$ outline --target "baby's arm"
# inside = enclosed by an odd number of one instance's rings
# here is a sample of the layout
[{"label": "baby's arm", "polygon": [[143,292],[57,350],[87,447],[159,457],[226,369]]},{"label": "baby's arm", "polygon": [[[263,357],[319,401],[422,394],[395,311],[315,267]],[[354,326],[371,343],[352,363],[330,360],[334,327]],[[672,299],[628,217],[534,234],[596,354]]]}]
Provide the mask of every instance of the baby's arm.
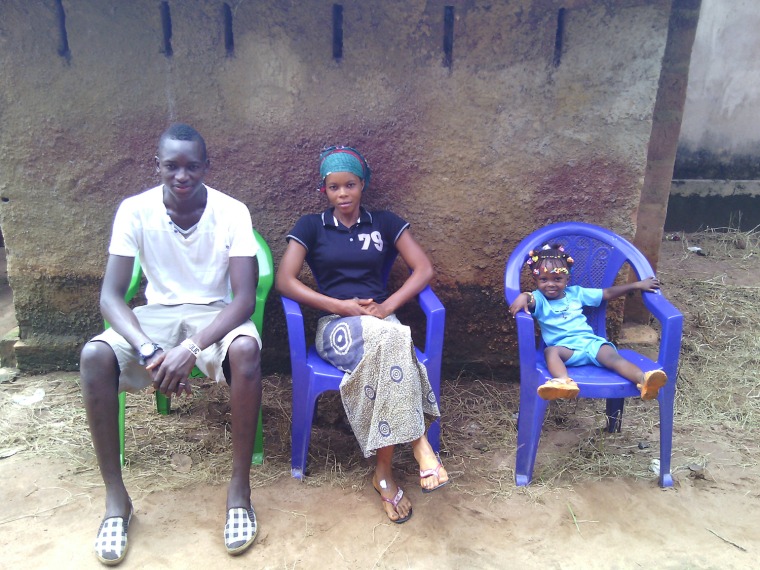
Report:
[{"label": "baby's arm", "polygon": [[524,310],[528,314],[535,306],[535,300],[533,294],[534,293],[526,292],[521,293],[511,305],[509,309],[513,317],[519,312]]},{"label": "baby's arm", "polygon": [[660,281],[655,277],[650,277],[640,281],[623,285],[612,286],[603,290],[603,300],[611,300],[636,290],[652,292],[660,289]]}]

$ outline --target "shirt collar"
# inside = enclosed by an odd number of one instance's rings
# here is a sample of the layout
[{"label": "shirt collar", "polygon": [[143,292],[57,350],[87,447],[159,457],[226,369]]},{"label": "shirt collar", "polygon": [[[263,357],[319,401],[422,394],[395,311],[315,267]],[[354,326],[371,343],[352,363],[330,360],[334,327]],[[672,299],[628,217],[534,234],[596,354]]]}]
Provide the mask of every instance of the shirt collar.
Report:
[{"label": "shirt collar", "polygon": [[[340,228],[340,226],[334,215],[334,208],[329,208],[321,214],[322,223],[326,227]],[[362,206],[360,206],[360,215],[357,224],[372,223],[372,215]]]}]

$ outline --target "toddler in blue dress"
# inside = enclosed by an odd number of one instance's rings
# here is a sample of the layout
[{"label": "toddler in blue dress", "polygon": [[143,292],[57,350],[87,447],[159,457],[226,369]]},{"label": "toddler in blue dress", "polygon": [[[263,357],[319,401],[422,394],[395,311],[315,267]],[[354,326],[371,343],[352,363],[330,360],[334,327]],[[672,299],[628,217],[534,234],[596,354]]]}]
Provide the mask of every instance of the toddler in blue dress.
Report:
[{"label": "toddler in blue dress", "polygon": [[602,302],[616,298],[636,290],[651,292],[660,288],[660,282],[653,276],[641,281],[599,289],[594,289],[568,285],[573,260],[560,245],[547,245],[541,249],[531,251],[527,263],[534,277],[536,290],[521,293],[510,307],[510,312],[514,316],[521,311],[532,313],[539,324],[544,342],[547,367],[553,378],[538,388],[538,396],[547,400],[577,397],[580,388],[568,375],[567,367],[591,364],[613,370],[639,387],[643,401],[656,398],[658,391],[667,382],[667,376],[661,369],[645,373],[637,366],[621,356],[613,344],[606,339],[595,334],[582,311],[584,306],[599,306]]}]

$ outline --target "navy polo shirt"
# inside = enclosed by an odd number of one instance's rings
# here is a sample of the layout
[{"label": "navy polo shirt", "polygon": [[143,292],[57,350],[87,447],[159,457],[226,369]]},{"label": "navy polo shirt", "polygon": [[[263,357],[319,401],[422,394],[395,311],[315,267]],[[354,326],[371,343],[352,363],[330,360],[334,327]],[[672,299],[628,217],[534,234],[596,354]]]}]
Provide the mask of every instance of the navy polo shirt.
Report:
[{"label": "navy polo shirt", "polygon": [[307,249],[306,259],[322,293],[336,299],[370,298],[381,304],[388,296],[382,273],[385,262],[389,256],[397,253],[395,242],[410,224],[390,211],[378,211],[370,212],[361,207],[359,221],[349,229],[336,220],[332,207],[321,214],[305,215],[298,220],[293,229],[285,238],[289,241],[293,238]]}]

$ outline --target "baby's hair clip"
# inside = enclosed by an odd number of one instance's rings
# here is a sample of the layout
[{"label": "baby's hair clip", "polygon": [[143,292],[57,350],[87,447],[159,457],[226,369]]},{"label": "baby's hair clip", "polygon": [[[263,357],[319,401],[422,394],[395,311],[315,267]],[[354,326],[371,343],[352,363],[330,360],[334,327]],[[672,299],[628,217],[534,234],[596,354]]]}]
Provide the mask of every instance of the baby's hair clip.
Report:
[{"label": "baby's hair clip", "polygon": [[536,262],[538,261],[539,257],[536,251],[534,250],[530,250],[528,254],[528,257],[525,263],[529,266],[531,266]]}]

